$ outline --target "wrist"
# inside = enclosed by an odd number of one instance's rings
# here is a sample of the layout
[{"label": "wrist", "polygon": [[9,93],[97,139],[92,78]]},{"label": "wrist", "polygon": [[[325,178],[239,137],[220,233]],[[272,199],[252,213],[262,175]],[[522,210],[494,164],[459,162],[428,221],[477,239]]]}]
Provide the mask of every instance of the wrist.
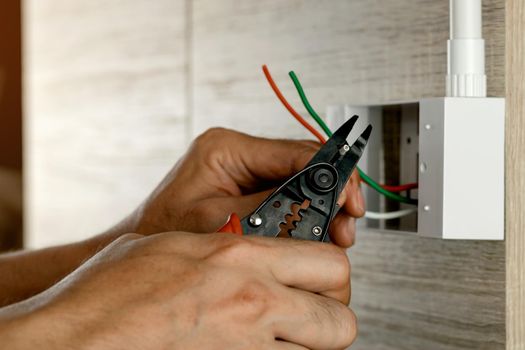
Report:
[{"label": "wrist", "polygon": [[138,219],[139,215],[134,211],[132,214],[122,220],[122,221],[100,234],[80,242],[78,243],[82,246],[83,252],[87,258],[84,261],[91,257],[121,236],[128,233],[136,233],[138,229]]}]

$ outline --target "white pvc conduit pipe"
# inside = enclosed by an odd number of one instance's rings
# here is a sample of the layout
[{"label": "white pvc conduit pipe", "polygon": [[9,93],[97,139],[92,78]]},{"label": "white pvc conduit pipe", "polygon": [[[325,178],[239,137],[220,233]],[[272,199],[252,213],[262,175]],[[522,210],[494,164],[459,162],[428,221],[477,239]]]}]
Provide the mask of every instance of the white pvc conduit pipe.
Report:
[{"label": "white pvc conduit pipe", "polygon": [[453,97],[486,97],[485,55],[485,48],[484,41],[482,37],[482,7],[481,0],[450,0],[450,40],[448,40],[448,63],[446,87],[446,95]]}]

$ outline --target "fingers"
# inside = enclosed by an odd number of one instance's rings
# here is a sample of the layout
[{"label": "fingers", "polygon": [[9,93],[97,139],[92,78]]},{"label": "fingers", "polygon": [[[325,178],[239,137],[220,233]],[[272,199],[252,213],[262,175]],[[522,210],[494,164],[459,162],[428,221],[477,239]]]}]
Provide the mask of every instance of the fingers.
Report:
[{"label": "fingers", "polygon": [[351,176],[344,190],[341,194],[339,198],[338,203],[347,213],[356,218],[364,217],[365,211],[365,203],[360,184],[361,180],[356,169]]},{"label": "fingers", "polygon": [[248,236],[241,237],[229,234],[196,234],[167,232],[141,239],[152,253],[164,253],[168,254],[192,252],[193,256],[203,259],[212,264],[229,268],[233,267],[252,270],[257,274],[274,280],[280,284],[323,295],[338,300],[344,304],[348,304],[350,297],[350,264],[345,251],[341,248],[331,244],[284,238],[275,238]]},{"label": "fingers", "polygon": [[281,294],[284,298],[283,309],[276,311],[278,315],[282,311],[282,317],[275,317],[274,330],[275,337],[295,344],[299,344],[310,349],[338,349],[345,348],[351,344],[355,338],[357,333],[356,319],[354,313],[345,305],[333,299],[300,290],[286,288]]},{"label": "fingers", "polygon": [[213,232],[224,225],[230,214],[235,213],[241,218],[245,217],[252,212],[272,193],[273,189],[268,190],[243,196],[226,196],[214,197],[202,200],[190,211],[193,215],[187,218],[186,223],[188,227],[181,226],[179,225],[180,229],[184,229],[196,231],[193,227],[199,227],[199,232]]},{"label": "fingers", "polygon": [[330,238],[332,242],[340,247],[347,248],[353,246],[355,242],[356,228],[356,219],[350,215],[344,212],[339,212],[333,220],[330,226]]},{"label": "fingers", "polygon": [[[184,265],[176,262],[173,266],[174,256],[190,256],[189,265],[197,262],[201,268],[214,272],[223,271],[218,278],[223,281],[229,275],[243,277],[238,281],[251,282],[255,279],[257,290],[261,290],[260,286],[267,286],[271,293],[271,303],[267,304],[269,298],[264,298],[265,304],[273,306],[261,315],[268,318],[262,322],[271,333],[272,337],[292,344],[278,343],[291,349],[294,344],[310,349],[339,349],[348,346],[353,340],[356,333],[355,318],[353,314],[346,306],[350,297],[350,266],[344,250],[332,244],[288,239],[257,237],[241,237],[225,234],[193,234],[181,232],[175,234],[171,232],[142,238],[140,247],[142,256],[163,255],[162,263],[170,266],[170,270]],[[237,282],[228,285],[239,286]],[[252,295],[244,300],[253,299]],[[250,284],[241,283],[244,287]]]},{"label": "fingers", "polygon": [[350,263],[344,250],[332,244],[289,239],[275,238],[250,237],[249,240],[258,245],[247,256],[253,263],[258,265],[261,270],[282,284],[334,298],[345,304],[350,300]]},{"label": "fingers", "polygon": [[[227,234],[205,234],[201,235],[193,235],[191,242],[187,240],[188,247],[195,247],[197,254],[204,257],[210,262],[219,266],[234,266],[252,269],[262,276],[267,276],[280,284],[327,296],[336,299],[345,304],[349,303],[350,293],[350,263],[344,250],[332,244],[283,238],[274,238],[250,236],[241,237]],[[164,250],[168,249],[171,244],[169,240],[176,239],[177,235],[167,236],[162,235],[168,241],[160,247]],[[176,248],[181,248],[180,242]]]},{"label": "fingers", "polygon": [[[320,147],[318,143],[311,141],[278,140],[255,137],[229,130],[217,129],[206,133],[212,134],[214,142],[200,142],[216,149],[220,147],[229,154],[220,154],[222,167],[241,188],[249,188],[260,185],[261,180],[271,181],[280,180],[294,174],[302,169]],[[200,137],[205,139],[210,137]]]},{"label": "fingers", "polygon": [[229,197],[221,197],[210,199],[210,201],[216,202],[212,204],[220,210],[224,217],[226,217],[233,212],[237,213],[241,218],[253,212],[275,189],[271,189],[263,191],[243,196]]},{"label": "fingers", "polygon": [[358,172],[354,171],[347,184],[338,201],[343,210],[338,213],[330,225],[330,237],[332,242],[338,246],[346,248],[350,247],[355,243],[356,223],[356,219],[365,215],[365,205],[360,183],[360,178]]},{"label": "fingers", "polygon": [[241,154],[242,163],[246,170],[259,179],[270,180],[279,180],[285,178],[302,170],[307,163],[319,149],[320,145],[314,142],[310,141],[274,140],[241,135],[243,151]]}]

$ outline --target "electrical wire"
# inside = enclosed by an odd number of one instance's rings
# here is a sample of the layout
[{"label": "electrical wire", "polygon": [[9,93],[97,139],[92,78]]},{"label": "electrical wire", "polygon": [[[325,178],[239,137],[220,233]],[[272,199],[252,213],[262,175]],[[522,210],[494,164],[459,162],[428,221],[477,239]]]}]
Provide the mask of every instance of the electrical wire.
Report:
[{"label": "electrical wire", "polygon": [[[292,107],[285,98],[277,86],[270,73],[266,65],[263,65],[262,69],[269,84],[276,95],[285,107],[295,118],[298,121],[307,129],[318,138],[320,142],[324,144],[326,142],[323,136],[314,128],[298,113]],[[415,211],[415,209],[407,209],[394,212],[386,213],[382,213],[367,211],[365,213],[365,218],[380,220],[387,220],[408,215]],[[409,185],[395,186],[390,187],[399,191],[412,188],[413,186],[417,186],[417,184],[407,184]],[[331,130],[323,123],[326,127],[327,134],[332,135]],[[366,177],[371,180],[363,171],[361,177]],[[306,101],[307,101],[306,97],[303,91],[303,95]],[[317,115],[315,112],[314,110],[314,114]],[[323,120],[319,118],[319,120]]]},{"label": "electrical wire", "polygon": [[333,133],[332,132],[319,115],[318,115],[309,102],[303,89],[294,71],[289,71],[289,75],[293,82],[299,95],[304,106],[310,115],[324,131],[328,137],[331,137]]},{"label": "electrical wire", "polygon": [[[293,71],[289,71],[289,75],[292,80],[301,99],[306,109],[311,116],[323,130],[324,130],[328,137],[332,137],[332,132],[319,115],[314,110],[308,100],[300,82],[296,75]],[[417,205],[417,200],[402,196],[388,190],[372,179],[358,167],[357,168],[360,176],[365,183],[384,196],[392,200],[403,203]],[[409,187],[414,186],[410,184],[402,187],[396,186],[395,189],[401,192],[400,188]],[[268,71],[267,67],[265,71]]]},{"label": "electrical wire", "polygon": [[322,143],[324,144],[326,141],[322,135],[312,126],[297,112],[294,109],[288,102],[281,92],[277,86],[270,73],[266,65],[263,65],[262,68],[265,76],[272,89],[278,98],[284,106],[292,115],[292,116],[308,130]]},{"label": "electrical wire", "polygon": [[[330,129],[323,120],[316,112],[311,105],[308,100],[300,82],[294,71],[290,71],[289,75],[293,82],[304,106],[310,115],[324,131],[328,137],[332,137],[332,133]],[[397,186],[379,185],[384,189],[391,192],[402,192],[418,188],[418,183],[411,183],[409,184],[401,185]],[[365,182],[370,185],[369,182],[373,181],[371,178],[367,177],[362,170],[358,168],[361,178],[365,179],[366,178]]]},{"label": "electrical wire", "polygon": [[388,220],[400,218],[417,212],[417,209],[413,208],[409,209],[407,209],[396,211],[383,213],[373,212],[367,211],[365,214],[365,218],[369,219],[378,220]]},{"label": "electrical wire", "polygon": [[391,192],[402,192],[407,191],[418,188],[418,183],[410,183],[408,184],[396,186],[382,185],[380,186],[383,187],[383,188]]}]

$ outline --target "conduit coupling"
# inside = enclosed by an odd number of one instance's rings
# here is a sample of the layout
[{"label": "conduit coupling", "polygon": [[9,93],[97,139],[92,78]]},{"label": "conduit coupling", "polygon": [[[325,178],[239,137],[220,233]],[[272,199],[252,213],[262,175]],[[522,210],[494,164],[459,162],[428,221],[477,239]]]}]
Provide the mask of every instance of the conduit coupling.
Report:
[{"label": "conduit coupling", "polygon": [[485,55],[485,45],[482,35],[482,9],[481,0],[450,0],[450,38],[448,41],[448,64],[446,82],[446,95],[450,97],[486,97]]}]

